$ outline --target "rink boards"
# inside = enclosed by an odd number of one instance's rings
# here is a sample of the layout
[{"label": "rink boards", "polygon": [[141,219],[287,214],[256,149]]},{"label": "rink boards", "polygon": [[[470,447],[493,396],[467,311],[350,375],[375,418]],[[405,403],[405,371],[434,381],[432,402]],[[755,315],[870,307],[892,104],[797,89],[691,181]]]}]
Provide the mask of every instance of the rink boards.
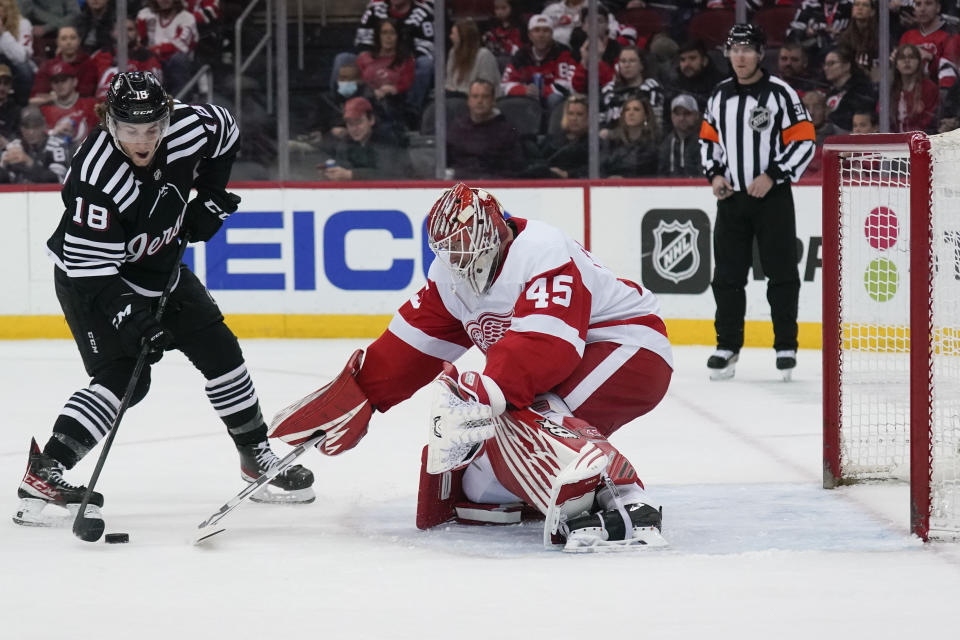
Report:
[{"label": "rink boards", "polygon": [[[244,198],[240,208],[211,242],[190,246],[185,257],[219,303],[237,333],[244,337],[373,337],[383,330],[394,310],[421,287],[432,257],[424,232],[425,216],[446,182],[341,185],[294,183],[246,183],[230,186]],[[712,344],[714,303],[709,284],[713,266],[711,231],[717,204],[704,180],[592,182],[585,181],[493,182],[484,184],[498,197],[509,215],[547,220],[584,244],[598,259],[622,277],[633,280],[658,294],[672,341],[678,344]],[[0,190],[0,208],[6,222],[0,253],[4,276],[0,301],[0,338],[69,337],[53,289],[53,269],[44,244],[64,211],[58,190],[6,187]],[[794,187],[799,248],[801,347],[820,347],[821,287],[821,191],[818,185]],[[747,286],[747,345],[768,346],[773,340],[761,270],[757,261]]]}]

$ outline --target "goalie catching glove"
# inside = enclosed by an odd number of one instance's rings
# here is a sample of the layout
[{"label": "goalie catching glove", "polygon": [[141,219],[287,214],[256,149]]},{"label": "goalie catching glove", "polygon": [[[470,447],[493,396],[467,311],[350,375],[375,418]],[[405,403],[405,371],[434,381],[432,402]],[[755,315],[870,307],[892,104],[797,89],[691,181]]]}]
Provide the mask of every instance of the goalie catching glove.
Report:
[{"label": "goalie catching glove", "polygon": [[444,369],[435,383],[428,437],[426,471],[433,475],[464,467],[479,455],[485,441],[494,435],[496,427],[496,418],[506,411],[506,402],[503,392],[495,382],[487,376],[470,371],[459,374],[452,364],[444,362]]},{"label": "goalie catching glove", "polygon": [[336,455],[354,447],[366,434],[373,408],[365,394],[356,381],[356,376],[361,367],[363,351],[359,349],[353,353],[344,369],[332,382],[279,412],[273,420],[268,430],[268,436],[278,438],[291,445],[295,446],[310,439],[322,430],[328,435],[319,448],[325,455]]},{"label": "goalie catching glove", "polygon": [[209,190],[203,189],[198,191],[197,196],[188,203],[185,225],[189,233],[191,241],[208,241],[217,233],[226,219],[238,209],[241,198],[236,194],[221,190]]}]

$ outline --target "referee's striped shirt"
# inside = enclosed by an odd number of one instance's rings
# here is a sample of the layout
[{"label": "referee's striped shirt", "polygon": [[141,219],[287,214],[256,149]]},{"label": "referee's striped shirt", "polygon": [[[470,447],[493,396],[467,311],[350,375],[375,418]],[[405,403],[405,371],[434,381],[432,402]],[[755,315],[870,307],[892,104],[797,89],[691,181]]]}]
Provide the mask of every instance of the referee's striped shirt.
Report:
[{"label": "referee's striped shirt", "polygon": [[754,84],[740,85],[733,76],[719,83],[708,101],[700,132],[701,158],[706,177],[710,182],[717,175],[725,176],[736,191],[744,191],[754,179],[762,173],[768,174],[777,184],[797,181],[815,154],[815,130],[808,113],[794,89],[780,79],[764,71],[761,79]]}]

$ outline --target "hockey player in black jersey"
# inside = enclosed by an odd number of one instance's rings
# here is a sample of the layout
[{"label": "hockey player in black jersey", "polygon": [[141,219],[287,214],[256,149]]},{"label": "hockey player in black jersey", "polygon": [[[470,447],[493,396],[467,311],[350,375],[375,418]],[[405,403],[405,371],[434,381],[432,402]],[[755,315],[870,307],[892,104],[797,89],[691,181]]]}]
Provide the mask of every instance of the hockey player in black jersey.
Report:
[{"label": "hockey player in black jersey", "polygon": [[[102,124],[90,134],[72,160],[62,192],[65,210],[59,225],[46,244],[54,264],[55,290],[91,381],[69,398],[53,425],[53,433],[42,450],[32,441],[27,470],[17,494],[22,500],[14,522],[30,525],[56,524],[60,519],[41,513],[47,503],[77,509],[85,491],[62,477],[109,432],[143,343],[150,345],[150,364],[159,360],[165,350],[180,349],[204,376],[206,394],[239,451],[242,478],[250,482],[278,461],[269,445],[258,399],[239,345],[208,290],[184,264],[175,265],[179,244],[187,231],[191,241],[208,241],[239,205],[239,197],[225,191],[238,145],[238,128],[228,111],[216,105],[190,105],[174,102],[150,72],[129,72],[116,75],[109,86],[105,103],[97,106]],[[313,473],[298,465],[277,477],[259,500],[270,502],[311,502]],[[179,274],[161,321],[155,319],[156,303],[174,268]],[[139,378],[130,406],[145,397],[150,385],[149,363]],[[95,492],[90,504],[102,507],[103,497]],[[191,189],[197,189],[196,197],[188,201]]]}]

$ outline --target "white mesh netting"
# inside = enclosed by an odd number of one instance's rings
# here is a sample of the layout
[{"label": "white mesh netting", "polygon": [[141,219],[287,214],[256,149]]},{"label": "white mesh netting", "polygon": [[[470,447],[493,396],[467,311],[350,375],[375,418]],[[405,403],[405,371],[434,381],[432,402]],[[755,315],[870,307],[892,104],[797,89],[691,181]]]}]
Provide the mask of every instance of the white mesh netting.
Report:
[{"label": "white mesh netting", "polygon": [[932,377],[929,391],[932,410],[931,441],[931,460],[932,468],[930,529],[933,536],[955,537],[960,531],[960,130],[931,137],[931,214],[934,261],[931,298],[933,326],[931,339],[932,355]]},{"label": "white mesh netting", "polygon": [[[840,387],[841,405],[841,475],[847,479],[909,478],[910,410],[910,152],[865,151],[842,154],[840,190],[840,305],[842,338]],[[931,137],[932,172],[931,217],[934,257],[932,285],[932,367],[929,400],[932,410],[931,449],[931,536],[954,537],[960,532],[960,132]]]}]

